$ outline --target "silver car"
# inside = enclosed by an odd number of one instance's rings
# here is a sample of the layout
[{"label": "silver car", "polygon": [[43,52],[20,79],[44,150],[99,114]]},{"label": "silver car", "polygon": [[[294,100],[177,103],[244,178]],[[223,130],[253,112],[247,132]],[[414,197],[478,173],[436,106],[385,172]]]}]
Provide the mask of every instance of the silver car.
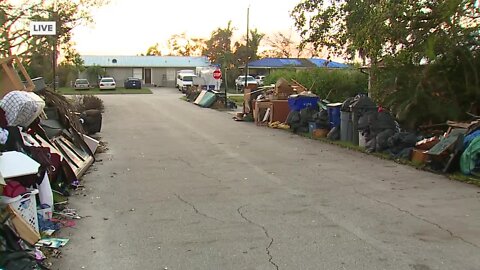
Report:
[{"label": "silver car", "polygon": [[90,89],[90,84],[88,80],[86,79],[76,79],[74,85],[74,89],[77,90],[86,90]]}]

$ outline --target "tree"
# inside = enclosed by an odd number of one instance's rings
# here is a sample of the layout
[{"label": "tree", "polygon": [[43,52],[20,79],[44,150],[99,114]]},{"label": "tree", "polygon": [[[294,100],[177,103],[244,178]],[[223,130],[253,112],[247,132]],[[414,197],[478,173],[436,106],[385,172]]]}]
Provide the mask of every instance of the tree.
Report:
[{"label": "tree", "polygon": [[[78,53],[74,50],[72,40],[72,29],[82,24],[87,24],[92,22],[91,10],[106,3],[108,1],[100,0],[83,0],[79,1],[61,0],[52,1],[30,0],[25,0],[21,1],[10,2],[4,1],[0,2],[0,57],[5,57],[15,54],[19,55],[31,76],[42,76],[50,78],[49,74],[52,67],[53,48],[55,47],[55,52],[65,55],[67,60],[78,65],[81,63]],[[29,31],[29,21],[55,21],[57,26],[57,33],[56,38],[53,36],[30,36]]]},{"label": "tree", "polygon": [[159,56],[161,55],[161,51],[159,49],[159,44],[157,43],[153,44],[155,45],[150,46],[147,50],[145,55],[148,56]]},{"label": "tree", "polygon": [[267,42],[268,49],[262,52],[262,56],[267,57],[283,58],[302,57],[311,57],[318,56],[319,54],[316,48],[315,48],[310,44],[296,42],[294,37],[292,31],[287,32],[278,32],[271,35],[266,38]]},{"label": "tree", "polygon": [[265,35],[265,34],[261,33],[256,29],[251,29],[249,35],[249,43],[247,49],[246,42],[246,36],[243,37],[243,41],[244,43],[236,42],[234,46],[234,60],[236,66],[244,65],[248,62],[256,60],[259,58],[258,54],[258,50],[261,42]]},{"label": "tree", "polygon": [[[304,43],[312,43],[316,49],[325,46],[334,54],[350,57],[360,56],[364,62],[371,64],[372,95],[379,103],[387,105],[402,119],[417,117],[411,124],[428,121],[443,121],[447,119],[461,119],[469,108],[474,107],[480,108],[478,101],[480,97],[480,63],[479,59],[480,8],[477,0],[426,0],[420,1],[400,0],[394,1],[360,0],[304,0],[295,6],[291,14],[299,31]],[[422,112],[427,108],[432,108],[429,113]],[[420,119],[427,114],[428,118]]]},{"label": "tree", "polygon": [[176,34],[172,35],[168,41],[168,48],[171,55],[186,56],[201,56],[203,51],[206,49],[206,44],[204,39],[200,38],[188,38],[185,33],[180,34]]},{"label": "tree", "polygon": [[285,34],[281,32],[277,32],[267,38],[267,43],[270,48],[264,52],[264,55],[269,57],[284,58],[289,58],[298,56],[298,49],[297,51],[298,46],[292,39],[292,32]]},{"label": "tree", "polygon": [[106,75],[105,69],[98,65],[95,65],[87,67],[86,71],[88,78],[89,82],[95,84],[100,80],[100,78]]},{"label": "tree", "polygon": [[210,39],[206,41],[206,46],[203,51],[203,55],[207,55],[211,62],[217,64],[223,65],[227,67],[231,66],[232,60],[232,50],[231,46],[232,41],[232,37],[234,29],[231,24],[231,21],[229,21],[226,28],[218,28],[212,32]]}]

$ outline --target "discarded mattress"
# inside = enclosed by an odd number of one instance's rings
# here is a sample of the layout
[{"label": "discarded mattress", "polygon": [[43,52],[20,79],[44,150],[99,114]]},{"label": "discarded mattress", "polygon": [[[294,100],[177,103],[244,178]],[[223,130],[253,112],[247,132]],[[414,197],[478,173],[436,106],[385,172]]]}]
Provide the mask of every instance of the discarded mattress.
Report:
[{"label": "discarded mattress", "polygon": [[207,108],[211,107],[216,100],[216,96],[215,93],[210,92],[206,92],[203,97],[198,104],[199,106]]}]

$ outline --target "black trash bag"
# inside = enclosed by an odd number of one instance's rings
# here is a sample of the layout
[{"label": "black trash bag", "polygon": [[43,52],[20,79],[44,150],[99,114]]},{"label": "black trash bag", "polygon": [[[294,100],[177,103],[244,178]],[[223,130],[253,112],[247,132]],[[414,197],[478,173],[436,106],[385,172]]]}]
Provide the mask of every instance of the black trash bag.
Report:
[{"label": "black trash bag", "polygon": [[369,112],[365,112],[362,116],[359,117],[357,128],[359,130],[371,129],[372,123],[373,122],[374,122],[378,113],[377,111],[367,111]]},{"label": "black trash bag", "polygon": [[388,139],[388,150],[392,155],[396,155],[403,151],[405,149],[414,147],[419,139],[418,136],[413,133],[407,132],[398,132],[400,133],[396,133]]},{"label": "black trash bag", "polygon": [[370,137],[366,136],[366,145],[365,143],[366,152],[369,153],[375,152],[376,146],[376,137]]},{"label": "black trash bag", "polygon": [[288,114],[286,122],[290,127],[290,128],[294,133],[298,132],[299,128],[302,126],[301,121],[300,112],[296,111],[292,111]]},{"label": "black trash bag", "polygon": [[33,254],[27,250],[23,250],[18,242],[23,240],[19,239],[8,226],[4,224],[0,224],[0,269],[9,270],[27,270],[48,269],[48,268],[37,262]]},{"label": "black trash bag", "polygon": [[374,132],[379,133],[385,130],[391,129],[394,130],[396,129],[396,124],[395,120],[391,114],[385,111],[381,111],[381,112],[376,113],[374,118],[372,119],[371,120],[371,127],[373,131]]},{"label": "black trash bag", "polygon": [[288,115],[286,121],[287,124],[290,125],[295,124],[300,122],[300,113],[297,111],[291,111]]},{"label": "black trash bag", "polygon": [[310,107],[308,107],[301,110],[300,111],[300,122],[308,127],[308,123],[311,122],[313,122],[313,115],[317,113],[319,111]]},{"label": "black trash bag", "polygon": [[327,129],[330,127],[328,115],[328,111],[324,110],[320,110],[320,111],[315,113],[312,117],[312,121],[316,123],[317,128],[322,129]]},{"label": "black trash bag", "polygon": [[395,134],[393,129],[387,129],[380,132],[376,135],[376,142],[375,151],[377,152],[381,152],[386,149],[387,149],[389,145],[388,143],[388,139]]},{"label": "black trash bag", "polygon": [[356,111],[365,110],[370,110],[377,107],[376,103],[367,96],[362,94],[359,94],[353,98],[353,100],[350,105],[351,105],[352,109]]}]

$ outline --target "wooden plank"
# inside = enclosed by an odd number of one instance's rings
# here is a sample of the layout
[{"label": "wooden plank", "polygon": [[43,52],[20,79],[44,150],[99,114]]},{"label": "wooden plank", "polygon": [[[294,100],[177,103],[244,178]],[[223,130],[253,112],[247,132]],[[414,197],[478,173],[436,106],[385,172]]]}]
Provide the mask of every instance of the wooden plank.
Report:
[{"label": "wooden plank", "polygon": [[[36,87],[22,64],[17,56],[11,56],[0,60],[0,93],[1,97],[14,90],[27,91],[31,91]],[[14,64],[15,62],[16,66],[20,71],[25,79],[27,84],[25,85],[22,81],[17,71],[15,69]]]},{"label": "wooden plank", "polygon": [[17,213],[15,209],[14,209],[9,205],[8,204],[7,208],[11,215],[10,221],[13,225],[13,226],[20,237],[21,238],[30,244],[33,245],[40,240],[40,236],[38,232],[34,229],[25,221],[21,215]]}]

